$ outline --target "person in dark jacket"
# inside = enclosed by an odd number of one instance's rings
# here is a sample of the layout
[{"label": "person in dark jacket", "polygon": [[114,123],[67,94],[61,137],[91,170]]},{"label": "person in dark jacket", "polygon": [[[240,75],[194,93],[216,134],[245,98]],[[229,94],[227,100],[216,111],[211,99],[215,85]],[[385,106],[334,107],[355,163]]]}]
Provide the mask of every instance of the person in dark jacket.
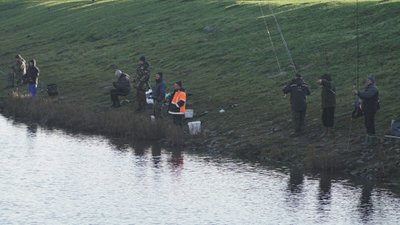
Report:
[{"label": "person in dark jacket", "polygon": [[125,96],[129,94],[131,90],[131,86],[129,78],[129,75],[128,75],[124,73],[120,70],[116,70],[115,75],[117,79],[117,81],[115,82],[113,82],[114,90],[113,88],[110,92],[112,103],[112,107],[117,108],[121,106],[120,104],[119,97],[120,96]]},{"label": "person in dark jacket", "polygon": [[138,103],[138,106],[137,111],[145,111],[146,103],[146,92],[150,87],[149,88],[150,70],[150,64],[145,60],[147,59],[143,56],[139,57],[139,61],[138,65],[136,69],[136,77],[135,81],[136,85],[136,99]]},{"label": "person in dark jacket", "polygon": [[328,136],[332,134],[333,134],[334,120],[335,115],[336,99],[336,90],[334,85],[331,79],[331,76],[327,74],[323,74],[318,81],[318,82],[321,86],[321,97],[322,119],[322,123],[325,129],[324,130],[323,134],[320,136]]},{"label": "person in dark jacket", "polygon": [[379,93],[378,89],[376,85],[376,81],[375,76],[371,75],[367,78],[365,91],[361,92],[356,90],[354,93],[356,95],[362,100],[362,109],[364,113],[365,125],[367,133],[367,143],[375,134],[375,115],[379,108]]},{"label": "person in dark jacket", "polygon": [[174,92],[171,97],[169,104],[168,111],[168,113],[172,115],[173,119],[173,123],[178,126],[182,127],[186,109],[186,92],[184,88],[182,87],[182,83],[183,82],[179,81],[174,83]]},{"label": "person in dark jacket", "polygon": [[307,96],[311,94],[309,87],[303,80],[301,74],[296,74],[296,77],[289,82],[283,89],[284,94],[290,94],[290,100],[292,112],[292,119],[294,127],[294,135],[296,136],[300,135],[304,133],[305,127],[305,120],[307,105]]},{"label": "person in dark jacket", "polygon": [[164,103],[165,99],[166,91],[167,87],[163,77],[163,73],[162,72],[158,72],[155,76],[155,79],[156,83],[154,87],[153,88],[152,96],[154,101],[153,110],[153,114],[155,118],[161,118],[162,116],[161,112],[162,104]]},{"label": "person in dark jacket", "polygon": [[28,62],[28,67],[26,75],[24,77],[25,82],[28,84],[28,92],[31,97],[32,97],[36,96],[37,92],[37,88],[39,75],[40,70],[39,69],[36,65],[36,61],[37,60],[33,59]]}]

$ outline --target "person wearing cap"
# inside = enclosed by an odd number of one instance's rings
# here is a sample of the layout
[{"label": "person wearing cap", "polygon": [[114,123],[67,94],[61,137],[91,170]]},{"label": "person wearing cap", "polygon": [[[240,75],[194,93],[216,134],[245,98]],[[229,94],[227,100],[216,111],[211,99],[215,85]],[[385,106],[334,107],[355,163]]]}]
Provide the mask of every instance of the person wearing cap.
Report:
[{"label": "person wearing cap", "polygon": [[150,66],[145,57],[141,56],[139,59],[138,65],[136,69],[136,77],[135,81],[136,85],[136,97],[138,105],[137,111],[144,111],[146,106],[146,91],[150,88],[149,84],[150,74]]},{"label": "person wearing cap", "polygon": [[304,133],[305,129],[305,120],[307,105],[307,96],[311,94],[310,88],[304,81],[299,73],[297,73],[294,79],[291,80],[283,89],[283,94],[290,94],[290,101],[292,113],[292,121],[294,129],[293,136],[298,136]]},{"label": "person wearing cap", "polygon": [[13,72],[9,78],[9,86],[19,86],[23,84],[23,77],[26,73],[26,62],[21,55],[16,55],[15,59],[15,63],[12,67],[12,70]]},{"label": "person wearing cap", "polygon": [[328,74],[323,74],[317,82],[321,87],[321,98],[322,118],[322,122],[324,129],[324,131],[321,137],[328,136],[332,134],[333,134],[334,120],[335,115],[336,99],[336,90],[331,78],[332,77]]},{"label": "person wearing cap", "polygon": [[28,68],[26,74],[24,75],[24,79],[25,81],[28,85],[28,92],[31,97],[32,97],[36,96],[37,92],[38,81],[39,77],[39,73],[40,71],[36,64],[36,60],[34,59],[33,59],[28,62]]},{"label": "person wearing cap", "polygon": [[173,123],[178,126],[182,127],[186,108],[186,93],[182,86],[182,81],[179,81],[174,83],[174,92],[170,100],[168,109],[168,113],[172,115],[173,119]]},{"label": "person wearing cap", "polygon": [[124,73],[120,70],[116,70],[115,73],[117,80],[116,82],[113,82],[114,89],[111,90],[110,93],[112,103],[112,107],[117,108],[121,106],[120,104],[119,97],[120,96],[126,96],[130,93],[131,87],[129,76],[128,74]]},{"label": "person wearing cap", "polygon": [[155,118],[162,118],[161,109],[165,99],[166,91],[167,87],[165,81],[164,82],[164,77],[162,72],[158,72],[155,76],[155,85],[153,88],[152,96],[154,101],[153,110],[153,114]]},{"label": "person wearing cap", "polygon": [[375,141],[375,117],[376,113],[380,107],[379,104],[379,91],[376,85],[376,80],[375,76],[371,75],[369,75],[366,82],[366,86],[365,90],[361,92],[356,90],[352,93],[358,96],[362,101],[362,109],[364,113],[365,125],[367,133],[367,135],[366,142],[369,144]]}]

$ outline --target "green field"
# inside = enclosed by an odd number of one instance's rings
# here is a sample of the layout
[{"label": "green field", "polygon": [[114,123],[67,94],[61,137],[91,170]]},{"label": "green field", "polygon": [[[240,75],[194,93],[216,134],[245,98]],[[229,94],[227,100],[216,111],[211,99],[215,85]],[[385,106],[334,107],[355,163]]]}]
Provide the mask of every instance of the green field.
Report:
[{"label": "green field", "polygon": [[[40,88],[44,89],[47,83],[57,83],[61,92],[60,101],[66,103],[76,103],[84,105],[91,109],[108,109],[110,102],[108,92],[115,69],[122,69],[133,76],[137,58],[145,54],[152,66],[152,73],[163,70],[170,90],[174,81],[182,80],[189,93],[189,108],[193,108],[196,113],[210,112],[202,118],[207,140],[211,140],[213,147],[235,152],[244,155],[251,154],[278,159],[296,157],[313,157],[313,152],[321,148],[341,150],[347,148],[350,120],[347,116],[338,119],[336,140],[321,141],[317,138],[320,131],[320,90],[315,81],[324,73],[331,74],[336,84],[338,101],[337,114],[343,115],[352,111],[352,100],[351,91],[356,80],[357,54],[359,56],[360,86],[368,74],[376,74],[381,96],[381,108],[377,120],[379,136],[383,136],[389,126],[391,119],[400,117],[400,94],[398,72],[400,68],[400,1],[359,1],[359,55],[356,47],[356,1],[276,0],[270,1],[196,0],[97,0],[93,3],[89,0],[52,1],[48,0],[0,0],[0,70],[8,72],[16,54],[21,54],[27,59],[36,58],[41,71]],[[288,99],[283,96],[281,88],[293,75],[293,70],[270,10],[274,11],[294,59],[305,79],[312,87],[313,95],[309,98],[308,129],[310,134],[303,140],[293,142],[288,138],[290,123],[290,110]],[[354,144],[365,133],[361,119],[354,122],[350,138]],[[266,30],[265,21],[269,27],[275,50],[271,46]],[[276,57],[280,62],[281,72],[278,68]],[[219,113],[219,109],[225,109],[226,113]],[[4,90],[3,96],[10,90]],[[127,105],[133,110],[134,106]]]}]

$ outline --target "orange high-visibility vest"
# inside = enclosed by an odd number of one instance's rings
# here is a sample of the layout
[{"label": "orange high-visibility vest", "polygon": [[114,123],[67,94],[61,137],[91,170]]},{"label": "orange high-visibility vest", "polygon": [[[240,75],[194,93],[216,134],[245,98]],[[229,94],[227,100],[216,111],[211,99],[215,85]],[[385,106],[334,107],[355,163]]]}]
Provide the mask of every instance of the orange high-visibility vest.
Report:
[{"label": "orange high-visibility vest", "polygon": [[[176,106],[169,110],[170,115],[171,114],[185,114],[186,106],[186,93],[183,91],[180,90],[176,91],[171,102],[172,106]],[[184,105],[180,107],[178,104],[181,101],[185,102],[184,103]]]}]

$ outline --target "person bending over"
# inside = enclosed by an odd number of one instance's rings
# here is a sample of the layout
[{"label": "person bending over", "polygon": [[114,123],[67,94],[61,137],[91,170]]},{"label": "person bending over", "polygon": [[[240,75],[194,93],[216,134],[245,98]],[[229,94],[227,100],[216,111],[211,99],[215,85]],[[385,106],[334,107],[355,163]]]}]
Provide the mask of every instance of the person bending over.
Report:
[{"label": "person bending over", "polygon": [[112,107],[117,108],[121,106],[119,99],[119,96],[126,96],[130,93],[131,87],[129,76],[129,75],[124,73],[120,70],[116,70],[115,75],[117,79],[117,81],[115,82],[113,82],[114,90],[113,88],[110,92],[112,104]]}]

